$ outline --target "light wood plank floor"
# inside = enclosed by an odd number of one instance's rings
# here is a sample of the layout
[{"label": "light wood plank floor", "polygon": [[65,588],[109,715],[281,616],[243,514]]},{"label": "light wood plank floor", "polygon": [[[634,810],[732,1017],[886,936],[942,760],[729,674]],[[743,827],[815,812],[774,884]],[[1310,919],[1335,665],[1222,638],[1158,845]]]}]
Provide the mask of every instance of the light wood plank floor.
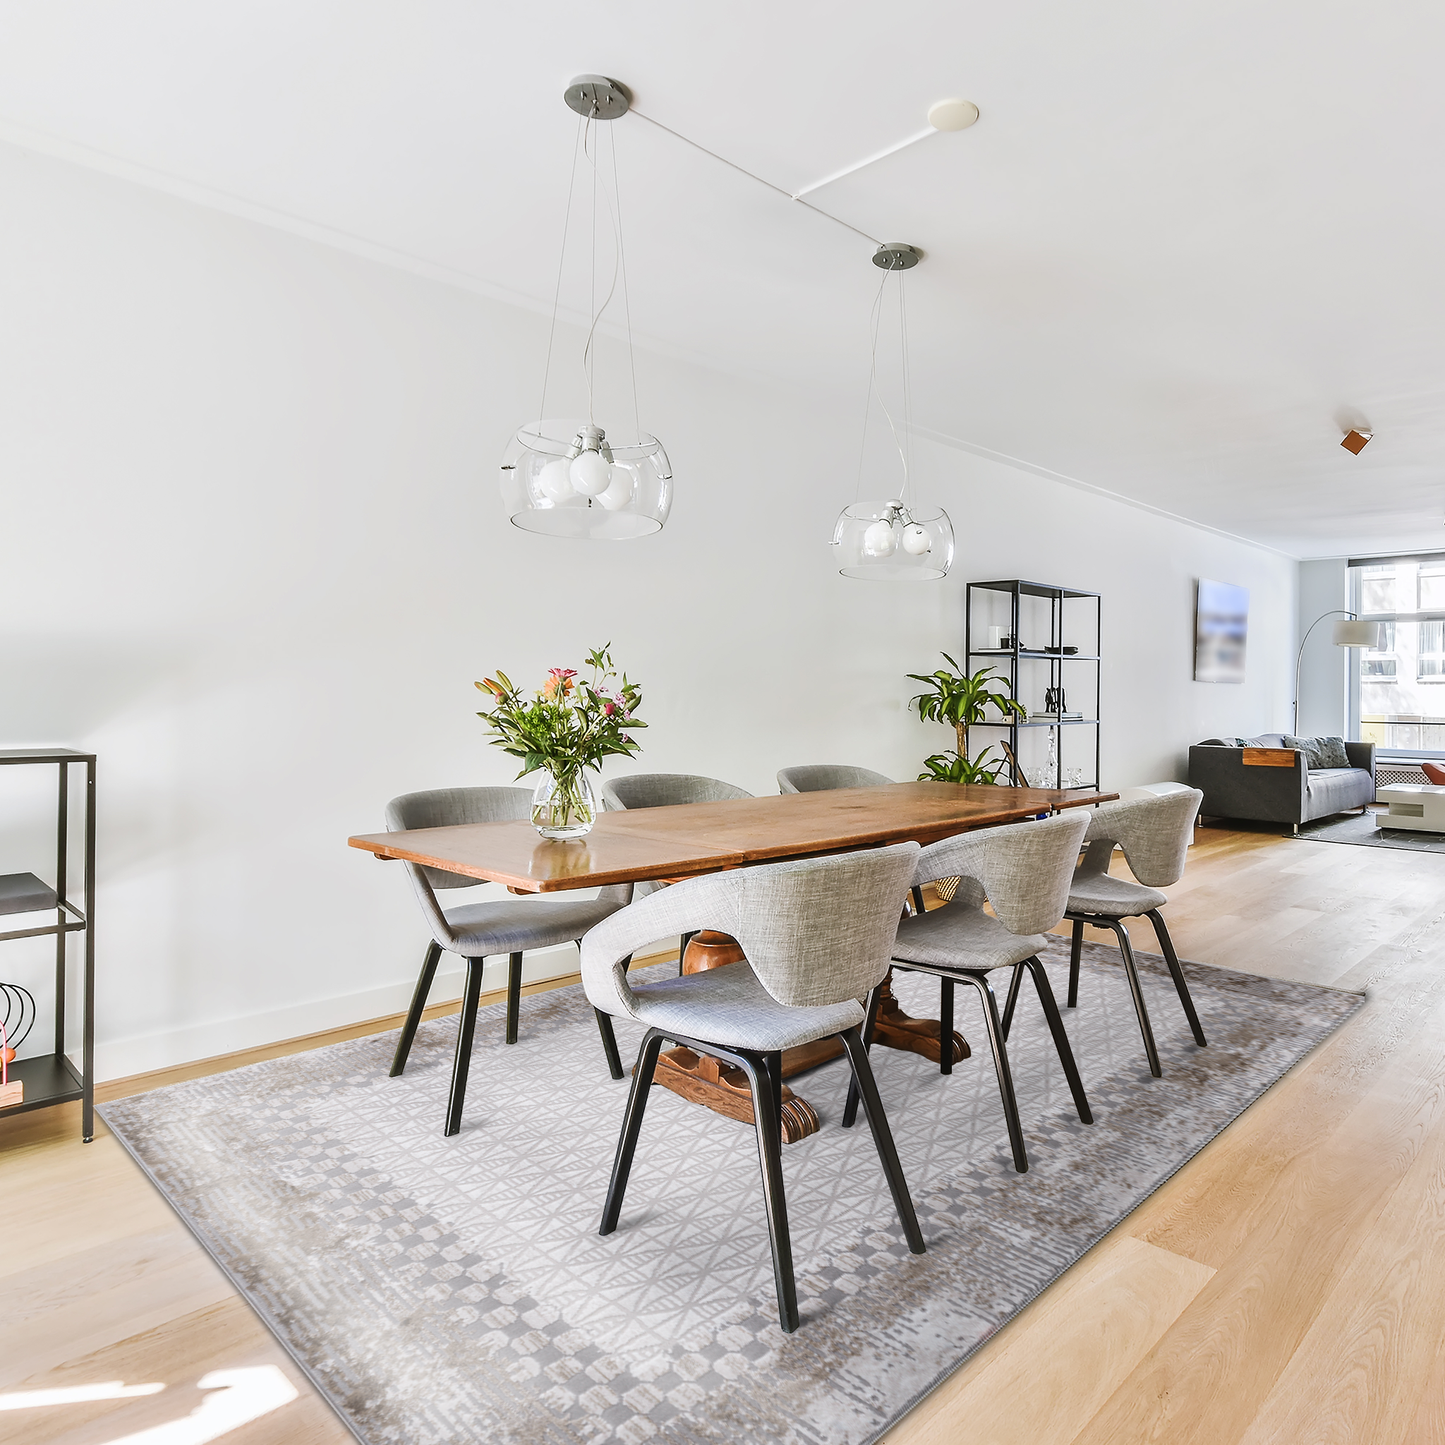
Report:
[{"label": "light wood plank floor", "polygon": [[[1445,860],[1436,855],[1287,840],[1272,833],[1203,829],[1167,912],[1181,955],[1247,970],[1369,991],[1367,1007],[1121,1225],[888,1435],[888,1445],[1096,1445],[1156,1441],[1179,1445],[1353,1442],[1387,1445],[1445,1441],[1445,1029]],[[207,1371],[273,1364],[295,1383],[298,1399],[224,1437],[238,1445],[339,1445],[350,1438],[109,1136],[81,1147],[75,1112],[65,1107],[0,1122],[0,1393],[112,1381],[168,1385],[150,1397],[0,1412],[0,1438],[19,1444],[99,1445],[187,1414],[202,1397],[195,1384]],[[260,1052],[143,1081],[145,1086],[262,1057]],[[268,1055],[332,1040],[341,1034],[279,1046]]]}]

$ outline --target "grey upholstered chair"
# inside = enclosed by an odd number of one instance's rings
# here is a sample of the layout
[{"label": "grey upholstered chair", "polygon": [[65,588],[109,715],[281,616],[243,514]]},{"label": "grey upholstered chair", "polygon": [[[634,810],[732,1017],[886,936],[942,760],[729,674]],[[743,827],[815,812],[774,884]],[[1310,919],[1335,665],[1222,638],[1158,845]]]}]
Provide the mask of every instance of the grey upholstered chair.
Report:
[{"label": "grey upholstered chair", "polygon": [[[587,930],[631,901],[630,884],[602,889],[595,900],[502,900],[443,910],[434,891],[473,887],[485,880],[406,862],[405,866],[432,934],[390,1071],[392,1077],[402,1074],[443,950],[458,953],[468,960],[445,1133],[455,1135],[460,1128],[485,956],[509,954],[506,1044],[516,1043],[523,952],[580,940]],[[512,787],[480,787],[424,791],[395,797],[386,807],[386,823],[389,831],[530,819],[532,790]],[[610,1018],[599,1012],[597,1020],[612,1078],[623,1078]]]},{"label": "grey upholstered chair", "polygon": [[[1116,933],[1152,1076],[1161,1077],[1162,1069],[1124,918],[1144,915],[1150,919],[1196,1043],[1203,1048],[1207,1043],[1170,935],[1158,910],[1169,900],[1159,889],[1173,884],[1182,876],[1196,816],[1204,796],[1202,790],[1190,789],[1155,797],[1102,804],[1092,812],[1086,837],[1087,851],[1073,878],[1066,917],[1073,922],[1068,1007],[1076,1007],[1083,931],[1086,923]],[[1121,847],[1137,882],[1108,874],[1109,863],[1115,846]],[[1018,986],[1015,979],[1005,1014],[1006,1028]]]},{"label": "grey upholstered chair", "polygon": [[[1030,971],[1081,1121],[1092,1124],[1092,1117],[1048,977],[1036,954],[1047,945],[1045,936],[1063,918],[1074,866],[1089,822],[1080,810],[1069,810],[1046,819],[980,830],[940,841],[922,850],[915,872],[915,886],[949,876],[961,879],[952,900],[940,908],[902,921],[893,950],[893,967],[929,973],[942,979],[941,1037],[953,1030],[953,983],[966,981],[980,993],[1017,1172],[1027,1172],[1028,1164],[1005,1042],[1006,1036],[988,974],[998,968],[1013,967],[1012,1003],[1024,969]],[[851,1090],[843,1123],[851,1126],[857,1106]],[[951,1072],[951,1060],[945,1050],[943,1072]],[[869,1000],[870,1027],[877,997]],[[994,917],[983,910],[985,899],[994,908]]]},{"label": "grey upholstered chair", "polygon": [[[797,1329],[798,1314],[780,1156],[781,1050],[832,1036],[841,1036],[909,1248],[921,1254],[925,1246],[859,1032],[866,1014],[859,1001],[886,975],[897,919],[914,873],[916,842],[880,849],[755,867],[681,881],[622,910],[591,930],[582,941],[583,984],[593,1007],[646,1025],[599,1231],[604,1237],[615,1231],[661,1045],[666,1039],[723,1059],[744,1071],[750,1083],[782,1330]],[[624,961],[640,946],[678,932],[718,929],[738,938],[747,960],[692,974],[639,985],[629,979]]]},{"label": "grey upholstered chair", "polygon": [[[699,775],[677,774],[639,774],[612,780],[604,784],[602,796],[605,807],[614,811],[753,798],[752,794],[730,783]],[[639,899],[668,885],[666,880],[648,880],[635,885],[634,897]],[[678,966],[681,973],[692,930],[681,935],[678,956]]]},{"label": "grey upholstered chair", "polygon": [[682,804],[722,801],[753,797],[746,790],[719,780],[698,775],[676,774],[638,774],[611,780],[603,785],[603,799],[609,809],[622,810]]},{"label": "grey upholstered chair", "polygon": [[893,784],[894,780],[884,775],[865,768],[847,765],[801,765],[778,770],[777,777],[780,793],[785,794]]}]

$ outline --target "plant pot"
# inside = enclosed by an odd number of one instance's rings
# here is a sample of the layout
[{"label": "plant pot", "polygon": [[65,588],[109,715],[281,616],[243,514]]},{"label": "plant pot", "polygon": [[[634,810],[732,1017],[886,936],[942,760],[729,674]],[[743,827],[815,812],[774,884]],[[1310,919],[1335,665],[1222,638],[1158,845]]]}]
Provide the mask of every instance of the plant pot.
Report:
[{"label": "plant pot", "polygon": [[534,794],[531,813],[533,825],[544,838],[563,840],[583,837],[591,830],[600,807],[596,793],[587,774],[580,770],[558,774],[543,770]]}]

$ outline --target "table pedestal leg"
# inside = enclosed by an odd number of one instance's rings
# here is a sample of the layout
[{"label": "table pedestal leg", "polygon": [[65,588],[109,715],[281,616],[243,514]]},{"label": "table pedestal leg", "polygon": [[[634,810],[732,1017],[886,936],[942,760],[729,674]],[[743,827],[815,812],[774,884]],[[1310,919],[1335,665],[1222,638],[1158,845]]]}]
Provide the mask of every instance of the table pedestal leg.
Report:
[{"label": "table pedestal leg", "polygon": [[[684,1098],[744,1123],[753,1124],[752,1099],[745,1074],[715,1058],[681,1046],[660,1054],[654,1082]],[[917,1053],[937,1064],[940,1058],[939,1021],[907,1017],[885,981],[875,1032],[876,1043]],[[744,952],[733,937],[714,931],[700,931],[691,939],[684,954],[682,972],[692,973],[744,960]],[[813,1108],[784,1085],[780,1120],[783,1143],[794,1143],[819,1131],[819,1119]],[[843,1055],[841,1041],[826,1039],[782,1052],[782,1076],[791,1077]],[[960,1034],[953,1033],[954,1063],[969,1056],[969,1047]]]}]

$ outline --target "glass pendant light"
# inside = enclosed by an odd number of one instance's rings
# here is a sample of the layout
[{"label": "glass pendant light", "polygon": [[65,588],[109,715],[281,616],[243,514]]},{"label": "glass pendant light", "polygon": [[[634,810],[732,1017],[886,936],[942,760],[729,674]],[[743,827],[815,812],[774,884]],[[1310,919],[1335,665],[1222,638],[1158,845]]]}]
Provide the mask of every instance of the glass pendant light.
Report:
[{"label": "glass pendant light", "polygon": [[[910,474],[907,444],[911,441],[911,407],[904,272],[917,265],[922,256],[917,248],[899,242],[880,245],[872,261],[884,271],[872,317],[872,358],[864,422],[864,446],[869,412],[875,396],[889,423],[900,460],[902,475],[898,494],[885,500],[857,501],[841,511],[832,538],[842,576],[881,580],[935,580],[946,576],[953,560],[954,533],[946,511],[918,504]],[[877,350],[884,295],[890,276],[896,277],[905,434],[903,440],[877,386]],[[862,488],[863,457],[860,451],[859,492]]]},{"label": "glass pendant light", "polygon": [[[615,151],[611,146],[610,185],[599,164],[604,135],[611,137],[611,128],[597,124],[626,114],[632,102],[628,90],[616,80],[590,75],[575,78],[563,93],[566,104],[580,116],[568,200],[568,222],[577,186],[577,154],[585,155],[590,171],[591,237],[591,323],[582,357],[589,411],[586,419],[546,419],[546,394],[566,256],[567,220],[564,230],[540,412],[543,419],[519,427],[501,462],[501,489],[512,523],[526,530],[558,536],[617,540],[649,535],[665,525],[672,500],[672,474],[666,453],[656,438],[641,431],[637,423],[637,404]],[[634,425],[630,433],[609,437],[593,413],[597,325],[620,286],[626,320]],[[613,259],[610,279],[602,278],[606,293],[598,305],[597,233],[599,196],[613,235]]]}]

